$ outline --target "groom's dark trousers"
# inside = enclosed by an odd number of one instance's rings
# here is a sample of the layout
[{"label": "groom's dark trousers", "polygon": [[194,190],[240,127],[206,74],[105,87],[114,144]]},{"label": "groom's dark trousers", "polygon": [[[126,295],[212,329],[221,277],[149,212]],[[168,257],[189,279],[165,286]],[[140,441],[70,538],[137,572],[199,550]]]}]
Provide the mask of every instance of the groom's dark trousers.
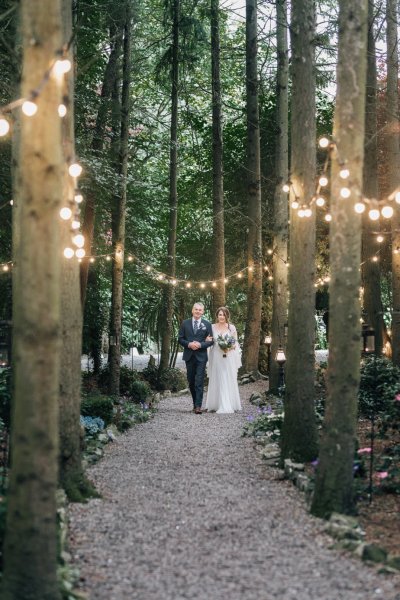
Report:
[{"label": "groom's dark trousers", "polygon": [[[182,322],[179,332],[179,343],[184,347],[183,358],[186,364],[187,374],[187,378],[193,402],[194,408],[201,408],[203,399],[204,380],[206,365],[208,359],[207,348],[213,344],[213,341],[205,342],[206,336],[212,336],[212,330],[211,323],[205,319],[201,319],[201,323],[199,328],[195,334],[193,330],[192,319],[188,319]],[[188,347],[188,344],[193,341],[199,341],[202,347],[197,350],[193,350]]]}]

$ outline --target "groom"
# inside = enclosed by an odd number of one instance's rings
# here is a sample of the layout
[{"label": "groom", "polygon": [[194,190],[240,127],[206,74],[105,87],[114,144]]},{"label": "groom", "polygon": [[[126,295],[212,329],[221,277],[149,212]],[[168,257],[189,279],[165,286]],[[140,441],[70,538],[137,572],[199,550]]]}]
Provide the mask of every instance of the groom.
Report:
[{"label": "groom", "polygon": [[206,341],[207,336],[212,336],[212,327],[210,322],[202,318],[204,311],[204,305],[198,302],[193,305],[192,312],[192,318],[184,320],[181,325],[179,332],[179,342],[184,348],[183,355],[183,359],[186,363],[187,377],[189,387],[193,400],[194,411],[197,415],[202,413],[201,409],[203,397],[203,392],[206,364],[208,359],[207,348],[213,344],[213,340]]}]

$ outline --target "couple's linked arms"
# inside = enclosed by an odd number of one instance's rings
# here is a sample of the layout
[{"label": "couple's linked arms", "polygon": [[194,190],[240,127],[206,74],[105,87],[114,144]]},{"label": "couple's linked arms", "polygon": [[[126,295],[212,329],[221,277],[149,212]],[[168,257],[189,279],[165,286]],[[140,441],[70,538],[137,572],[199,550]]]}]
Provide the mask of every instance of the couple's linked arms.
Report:
[{"label": "couple's linked arms", "polygon": [[186,339],[185,334],[185,328],[183,322],[179,331],[178,338],[179,344],[185,348],[188,348],[194,350],[205,349],[211,346],[214,342],[212,334],[212,331],[210,332],[207,330],[208,335],[204,342],[194,341],[190,341]]}]

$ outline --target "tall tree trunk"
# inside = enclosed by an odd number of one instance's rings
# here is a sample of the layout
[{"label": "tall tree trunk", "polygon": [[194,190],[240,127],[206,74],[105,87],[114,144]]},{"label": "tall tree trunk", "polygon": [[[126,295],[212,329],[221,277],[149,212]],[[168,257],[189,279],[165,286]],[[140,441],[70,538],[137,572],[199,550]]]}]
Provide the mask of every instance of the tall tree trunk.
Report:
[{"label": "tall tree trunk", "polygon": [[[2,594],[3,600],[56,600],[60,597],[57,575],[56,491],[58,479],[58,407],[60,352],[60,273],[62,256],[59,213],[63,196],[63,167],[60,120],[57,109],[61,101],[61,81],[52,73],[35,100],[38,110],[32,118],[21,114],[21,125],[15,202],[19,206],[14,217],[18,219],[15,227],[20,233],[14,256],[15,263],[13,304],[14,338],[13,354],[15,374],[11,439],[12,457],[4,554],[4,572]],[[44,0],[39,4],[24,0],[20,3],[23,44],[23,65],[21,96],[27,97],[40,86],[42,79],[62,47],[61,4],[59,0]]]},{"label": "tall tree trunk", "polygon": [[246,372],[258,373],[258,366],[260,343],[262,295],[262,253],[261,230],[262,225],[261,216],[261,179],[260,156],[260,134],[258,96],[259,89],[258,82],[257,57],[257,0],[246,0],[246,92],[247,114],[247,168],[248,234],[248,278],[247,313],[243,353],[243,367]]},{"label": "tall tree trunk", "polygon": [[211,47],[212,69],[212,107],[213,129],[213,276],[217,285],[212,291],[212,314],[214,315],[219,307],[225,305],[225,260],[224,225],[224,198],[223,175],[223,142],[221,100],[220,69],[220,46],[219,23],[219,0],[211,0]]},{"label": "tall tree trunk", "polygon": [[[315,323],[315,211],[313,206],[311,217],[300,217],[298,212],[291,208],[290,225],[290,254],[289,287],[290,293],[288,325],[285,413],[282,440],[282,456],[304,461],[312,460],[317,454],[317,436],[314,405]],[[301,206],[309,206],[315,192],[316,161],[315,84],[315,50],[314,46],[315,26],[314,0],[293,0],[291,23],[292,61],[291,150],[291,200],[297,199]]]},{"label": "tall tree trunk", "polygon": [[[60,481],[70,500],[79,502],[94,490],[85,478],[81,460],[81,427],[80,423],[81,381],[82,325],[82,310],[80,296],[79,262],[75,258],[62,260],[61,279],[61,328],[62,342],[60,373]],[[64,79],[63,100],[67,107],[67,114],[62,120],[63,151],[66,165],[71,164],[75,159],[74,120],[74,78],[72,70]],[[78,208],[74,200],[75,190],[74,180],[69,175],[66,167],[63,205],[72,209],[74,219],[78,219]],[[67,45],[72,35],[72,0],[62,0],[62,14],[64,30],[64,44]],[[64,248],[71,245],[71,229],[70,222],[66,222],[61,229],[61,243]],[[74,65],[74,51],[71,48],[67,56]],[[74,234],[79,233],[74,229]]]},{"label": "tall tree trunk", "polygon": [[[359,289],[360,282],[361,218],[353,209],[362,188],[362,177],[364,144],[366,57],[367,47],[367,0],[339,0],[339,49],[337,73],[337,91],[333,135],[336,145],[332,155],[332,165],[330,250],[331,270],[329,317],[329,355],[326,405],[315,491],[311,509],[314,514],[326,518],[333,512],[350,513],[354,510],[353,470],[357,418],[360,354],[360,312]],[[344,183],[339,174],[344,164],[349,171],[351,177]],[[352,192],[347,200],[340,196],[342,187],[346,187]]]},{"label": "tall tree trunk", "polygon": [[[365,137],[363,191],[367,198],[379,198],[378,183],[377,150],[377,115],[376,111],[377,101],[376,97],[377,85],[376,59],[374,29],[374,0],[368,0],[368,45],[365,124]],[[383,318],[383,308],[381,299],[380,270],[379,262],[375,262],[371,259],[379,250],[380,245],[376,238],[376,222],[370,220],[366,211],[363,216],[362,251],[362,264],[363,304],[366,321],[375,329],[375,349],[378,354],[382,353],[383,335],[385,328]]]},{"label": "tall tree trunk", "polygon": [[284,348],[285,344],[284,325],[287,320],[288,300],[287,302],[288,288],[287,282],[288,278],[287,260],[288,248],[288,197],[281,187],[288,181],[288,51],[287,28],[287,0],[276,0],[277,24],[277,113],[278,133],[276,142],[276,160],[277,182],[274,200],[274,240],[273,271],[274,275],[273,284],[272,326],[271,331],[272,336],[270,369],[269,378],[269,390],[277,390],[279,385],[279,368],[274,358],[280,345]]},{"label": "tall tree trunk", "polygon": [[[95,128],[92,143],[92,153],[97,158],[103,149],[104,144],[105,130],[110,110],[110,100],[114,86],[118,71],[118,64],[121,52],[122,38],[120,34],[115,29],[115,16],[114,13],[110,17],[112,25],[110,29],[111,45],[111,50],[105,71],[99,108],[97,115]],[[86,300],[86,292],[88,280],[89,258],[92,249],[93,241],[95,218],[95,210],[96,190],[94,185],[91,190],[88,190],[85,203],[82,231],[85,239],[85,249],[86,257],[81,261],[80,272],[81,302],[83,308]]]},{"label": "tall tree trunk", "polygon": [[110,346],[110,393],[119,396],[120,378],[121,340],[123,301],[123,274],[125,243],[125,220],[127,185],[128,151],[130,107],[130,81],[131,75],[130,71],[131,37],[131,17],[130,0],[126,0],[126,10],[124,31],[122,88],[121,107],[121,122],[118,173],[118,195],[115,199],[115,217],[113,229],[113,253],[114,259],[112,277],[111,335],[116,343]]},{"label": "tall tree trunk", "polygon": [[[174,278],[176,273],[176,247],[177,225],[178,195],[177,197],[177,141],[178,119],[178,95],[179,73],[179,30],[180,8],[180,0],[173,0],[171,5],[172,13],[172,54],[171,77],[172,82],[171,99],[170,157],[170,175],[169,188],[170,192],[169,201],[169,227],[166,272],[170,278]],[[162,321],[162,334],[159,372],[168,367],[173,325],[174,297],[175,295],[173,285],[167,283],[163,290],[163,302],[165,318]]]},{"label": "tall tree trunk", "polygon": [[[397,5],[396,0],[387,0],[386,7],[387,42],[387,80],[386,103],[387,122],[386,127],[388,174],[388,186],[390,195],[399,187],[400,174],[399,122],[398,77],[398,46],[397,23]],[[392,220],[392,291],[393,305],[392,328],[392,361],[400,367],[400,247],[400,211],[396,210]]]}]

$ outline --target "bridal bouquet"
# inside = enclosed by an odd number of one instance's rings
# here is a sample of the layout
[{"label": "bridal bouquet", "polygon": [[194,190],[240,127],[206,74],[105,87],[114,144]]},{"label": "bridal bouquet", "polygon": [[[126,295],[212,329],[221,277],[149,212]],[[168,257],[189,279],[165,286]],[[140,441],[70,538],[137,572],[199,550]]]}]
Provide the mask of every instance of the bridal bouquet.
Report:
[{"label": "bridal bouquet", "polygon": [[219,334],[217,337],[217,343],[223,352],[223,357],[226,357],[228,351],[234,349],[236,343],[236,339],[232,336],[228,334],[223,335]]}]

